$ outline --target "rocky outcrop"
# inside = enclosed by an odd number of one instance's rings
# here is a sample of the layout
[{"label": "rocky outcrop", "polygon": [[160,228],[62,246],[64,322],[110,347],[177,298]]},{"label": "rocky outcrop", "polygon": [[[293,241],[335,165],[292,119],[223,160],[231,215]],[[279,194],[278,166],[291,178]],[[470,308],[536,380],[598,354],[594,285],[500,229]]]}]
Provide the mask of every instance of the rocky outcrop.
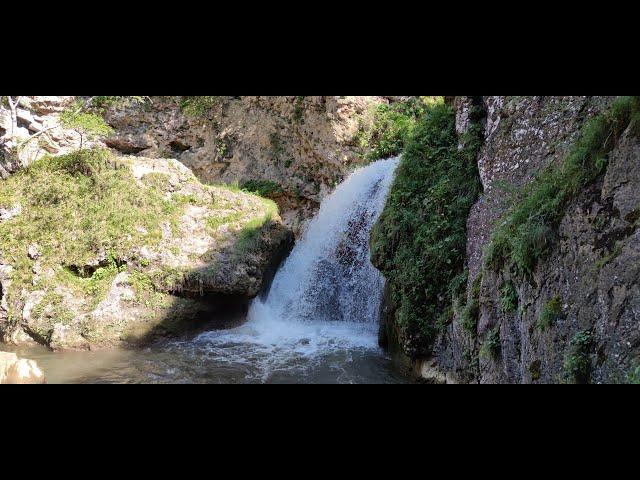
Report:
[{"label": "rocky outcrop", "polygon": [[[498,222],[511,203],[510,193],[527,184],[548,165],[560,162],[576,140],[586,120],[607,108],[613,97],[483,97],[487,112],[484,145],[478,158],[478,166],[484,192],[473,208],[468,220],[467,262],[469,273],[467,299],[471,297],[472,283],[482,273],[478,300],[480,310],[475,338],[463,330],[459,314],[437,340],[430,360],[460,381],[487,383],[552,383],[574,381],[569,372],[577,361],[586,377],[578,380],[594,382],[625,382],[640,359],[640,238],[637,227],[640,216],[640,144],[637,132],[630,128],[625,131],[608,157],[607,171],[571,202],[557,232],[557,240],[549,255],[540,262],[530,279],[509,278],[507,274],[482,269],[485,249]],[[506,282],[513,282],[517,296],[517,308],[508,314],[501,308],[502,288]],[[478,356],[480,346],[492,332],[497,332],[496,356]],[[465,97],[455,99],[459,133],[465,131]],[[539,319],[550,308],[554,309],[554,323],[545,326]]]},{"label": "rocky outcrop", "polygon": [[354,165],[361,164],[365,149],[355,143],[356,134],[371,120],[372,107],[399,98],[352,96],[339,97],[247,96],[243,97],[215,97],[218,101],[205,113],[198,116],[186,115],[181,106],[184,99],[180,97],[153,97],[146,103],[108,110],[105,117],[116,133],[105,141],[108,146],[127,154],[138,154],[143,156],[176,158],[190,168],[201,181],[208,183],[243,183],[254,181],[271,181],[278,186],[272,197],[279,205],[285,224],[298,231],[303,221],[314,214],[323,198],[341,181]]},{"label": "rocky outcrop", "polygon": [[0,178],[5,178],[12,173],[47,154],[64,154],[78,147],[79,141],[78,135],[73,131],[63,128],[60,123],[60,114],[73,103],[75,97],[69,96],[21,96],[15,111],[15,125],[13,122],[12,113],[3,96],[0,105]]},{"label": "rocky outcrop", "polygon": [[[71,263],[52,249],[51,243],[65,237],[68,232],[32,232],[29,225],[19,223],[23,214],[36,221],[43,215],[33,211],[40,206],[29,197],[17,197],[23,212],[0,222],[0,234],[23,235],[28,231],[34,236],[28,245],[0,245],[0,334],[6,343],[23,343],[34,340],[55,350],[91,349],[125,343],[145,342],[161,335],[170,335],[206,325],[219,326],[229,320],[229,313],[243,308],[269,281],[276,267],[292,247],[293,235],[282,223],[274,203],[232,188],[207,186],[199,182],[188,168],[176,160],[138,157],[121,157],[113,160],[114,174],[107,169],[102,177],[92,180],[106,191],[117,186],[117,178],[124,178],[132,204],[108,204],[108,213],[130,223],[128,208],[145,208],[145,199],[152,199],[161,210],[152,215],[161,215],[144,224],[144,215],[132,224],[124,224],[110,241],[127,247],[116,254],[98,245],[81,258],[89,258],[81,264]],[[78,219],[68,226],[93,220],[84,211],[70,212]],[[158,234],[146,230],[157,224]],[[48,228],[69,228],[50,224]],[[9,181],[19,182],[19,178],[13,177]],[[70,182],[75,184],[79,181],[71,177]],[[28,188],[22,195],[30,195]]]},{"label": "rocky outcrop", "polygon": [[[185,112],[184,105],[186,97],[150,97],[142,102],[116,102],[102,113],[114,132],[110,137],[84,145],[102,144],[123,154],[155,158],[175,158],[190,168],[201,181],[211,184],[224,183],[270,182],[276,188],[268,195],[278,203],[284,223],[297,232],[317,210],[322,199],[356,166],[361,164],[368,147],[357,142],[358,134],[372,125],[375,106],[385,103],[404,101],[412,97],[338,96],[275,96],[205,97],[215,99],[208,107],[196,115]],[[17,111],[17,126],[13,129],[10,109],[0,102],[0,174],[3,178],[46,154],[64,154],[78,147],[80,138],[76,132],[60,127],[60,113],[79,99],[85,101],[90,97],[46,96],[22,96]]]},{"label": "rocky outcrop", "polygon": [[40,384],[45,383],[45,375],[34,360],[22,359],[13,353],[0,352],[0,384]]}]

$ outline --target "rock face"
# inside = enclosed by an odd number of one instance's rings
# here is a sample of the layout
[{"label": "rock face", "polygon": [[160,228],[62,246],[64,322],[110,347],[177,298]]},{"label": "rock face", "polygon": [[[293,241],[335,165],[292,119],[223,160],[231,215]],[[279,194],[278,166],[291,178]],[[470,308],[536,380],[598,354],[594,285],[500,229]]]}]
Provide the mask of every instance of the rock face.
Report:
[{"label": "rock face", "polygon": [[[485,383],[547,383],[567,381],[567,362],[571,361],[573,339],[585,332],[589,332],[581,358],[590,374],[584,381],[599,382],[625,382],[640,358],[640,235],[638,231],[640,206],[640,142],[637,133],[627,129],[610,154],[606,173],[577,196],[571,203],[559,227],[558,239],[551,253],[540,263],[529,281],[515,282],[519,308],[513,313],[505,313],[500,309],[502,276],[485,270],[480,287],[480,313],[476,340],[465,334],[458,316],[435,343],[432,359],[438,367],[461,381]],[[547,165],[560,161],[577,137],[585,120],[609,106],[613,97],[483,97],[487,112],[484,146],[478,158],[479,172],[485,191],[473,208],[468,220],[467,258],[469,273],[468,297],[473,281],[481,270],[484,250],[499,219],[509,206],[507,192],[500,186],[506,183],[518,188],[526,184]],[[498,358],[477,358],[479,343],[485,339],[490,329],[499,330],[500,352]],[[549,328],[539,329],[536,324],[542,312],[552,300],[558,305],[557,319]],[[460,132],[465,130],[465,97],[455,99]]]},{"label": "rock face", "polygon": [[[36,160],[46,154],[64,154],[76,148],[79,144],[78,134],[60,126],[59,114],[72,104],[75,97],[69,96],[22,96],[16,110],[16,126],[12,125],[11,111],[5,102],[0,102],[0,178],[5,178],[12,173]],[[20,151],[16,154],[16,147],[20,143]]]},{"label": "rock face", "polygon": [[[105,119],[114,130],[113,136],[92,143],[106,145],[122,154],[156,158],[175,158],[190,168],[199,179],[206,183],[239,183],[267,181],[278,187],[270,195],[279,205],[284,223],[296,232],[317,210],[322,199],[356,166],[362,163],[366,147],[358,144],[357,134],[372,123],[374,107],[381,104],[406,100],[411,97],[340,96],[273,96],[207,97],[216,99],[206,111],[194,116],[186,113],[183,107],[185,97],[151,97],[143,103],[114,104],[104,112]],[[64,154],[78,147],[80,138],[76,132],[60,127],[59,114],[74,103],[77,97],[43,96],[22,96],[17,111],[17,125],[12,135],[11,111],[0,101],[0,176],[4,178],[47,153]],[[18,143],[24,145],[16,155],[15,148]]]},{"label": "rock face", "polygon": [[116,133],[105,141],[107,145],[124,153],[155,157],[169,157],[177,159],[189,167],[200,180],[207,183],[265,181],[275,182],[280,188],[272,197],[279,205],[285,224],[298,231],[303,221],[314,214],[325,195],[342,180],[352,167],[362,162],[363,148],[356,145],[354,137],[371,116],[371,107],[398,99],[385,97],[363,97],[353,96],[337,97],[249,96],[245,97],[217,97],[217,103],[204,115],[197,117],[186,115],[181,107],[182,97],[152,97],[148,103],[109,110],[105,117]]},{"label": "rock face", "polygon": [[25,359],[20,359],[14,353],[0,352],[0,384],[40,384],[45,383],[45,377],[42,371],[34,361]]}]

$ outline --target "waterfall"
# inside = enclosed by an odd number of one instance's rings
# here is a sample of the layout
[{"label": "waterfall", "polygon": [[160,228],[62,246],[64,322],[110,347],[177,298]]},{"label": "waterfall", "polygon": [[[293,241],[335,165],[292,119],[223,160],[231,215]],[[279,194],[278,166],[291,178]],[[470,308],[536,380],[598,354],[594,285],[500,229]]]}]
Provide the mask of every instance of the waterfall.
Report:
[{"label": "waterfall", "polygon": [[351,322],[376,323],[384,284],[383,276],[372,265],[369,258],[369,237],[371,228],[383,209],[386,197],[398,159],[380,160],[354,172],[322,203],[320,210],[311,222],[287,259],[276,275],[266,301],[254,300],[249,316],[249,320],[267,314],[284,321],[315,322]]},{"label": "waterfall", "polygon": [[270,378],[271,372],[310,367],[309,359],[325,358],[336,353],[351,355],[355,350],[377,351],[378,314],[384,286],[384,277],[372,265],[369,258],[369,239],[371,228],[382,211],[399,158],[378,161],[356,170],[323,201],[317,215],[311,220],[290,254],[276,274],[266,298],[255,298],[251,305],[246,323],[240,327],[224,331],[212,331],[201,334],[194,343],[206,346],[210,358],[235,365],[242,363],[256,367],[264,380]]}]

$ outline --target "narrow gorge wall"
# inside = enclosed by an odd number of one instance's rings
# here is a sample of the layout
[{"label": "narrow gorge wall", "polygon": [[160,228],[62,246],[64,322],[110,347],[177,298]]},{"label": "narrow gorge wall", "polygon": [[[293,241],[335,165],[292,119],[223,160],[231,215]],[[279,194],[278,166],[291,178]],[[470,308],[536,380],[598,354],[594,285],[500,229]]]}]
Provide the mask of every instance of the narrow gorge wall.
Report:
[{"label": "narrow gorge wall", "polygon": [[[581,129],[589,118],[607,110],[615,97],[482,97],[486,111],[484,144],[477,159],[479,173],[484,191],[473,207],[467,222],[467,264],[468,270],[467,303],[477,296],[478,312],[476,331],[469,333],[463,326],[459,308],[451,324],[437,336],[430,359],[424,363],[424,376],[437,376],[434,371],[444,372],[457,381],[486,383],[525,382],[627,382],[640,356],[640,237],[637,226],[640,215],[640,145],[637,131],[632,124],[622,134],[607,157],[607,168],[569,203],[549,253],[538,264],[529,278],[520,278],[508,272],[483,269],[485,248],[510,205],[519,201],[516,193],[549,165],[560,164],[580,136]],[[460,134],[468,127],[467,114],[470,97],[456,97],[457,130]],[[490,345],[493,355],[483,355],[483,345]]]}]

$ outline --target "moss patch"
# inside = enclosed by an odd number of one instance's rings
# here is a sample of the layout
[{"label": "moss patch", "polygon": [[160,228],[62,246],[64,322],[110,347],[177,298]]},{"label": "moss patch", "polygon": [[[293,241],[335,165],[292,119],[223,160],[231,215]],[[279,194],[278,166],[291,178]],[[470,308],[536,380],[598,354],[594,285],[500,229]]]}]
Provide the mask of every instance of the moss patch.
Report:
[{"label": "moss patch", "polygon": [[518,306],[518,294],[516,289],[514,285],[511,281],[507,281],[500,287],[500,308],[502,312],[507,313],[512,313],[516,311]]}]

